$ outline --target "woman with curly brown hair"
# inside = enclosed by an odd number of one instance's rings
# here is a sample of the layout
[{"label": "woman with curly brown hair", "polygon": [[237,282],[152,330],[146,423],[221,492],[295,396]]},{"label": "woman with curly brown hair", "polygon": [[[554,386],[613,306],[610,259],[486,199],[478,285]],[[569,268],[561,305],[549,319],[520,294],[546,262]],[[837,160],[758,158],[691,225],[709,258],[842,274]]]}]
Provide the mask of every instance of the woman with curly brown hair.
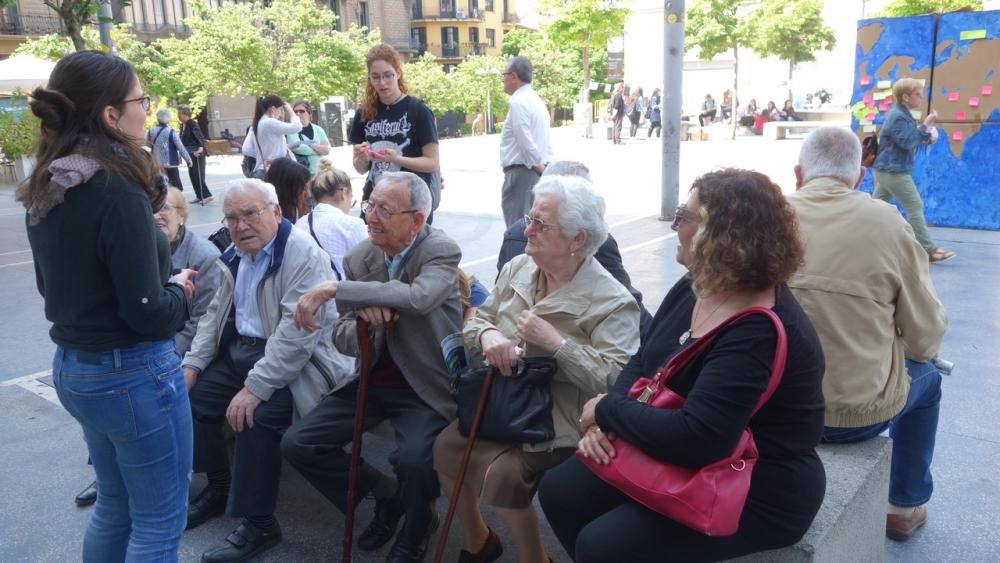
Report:
[{"label": "woman with curly brown hair", "polygon": [[362,202],[367,201],[381,174],[385,172],[406,171],[417,174],[431,186],[431,174],[439,169],[438,136],[433,112],[419,99],[408,95],[408,87],[404,79],[401,59],[397,51],[389,45],[379,44],[369,49],[366,58],[368,72],[362,104],[355,114],[349,133],[349,142],[353,144],[353,166],[358,173],[368,173],[362,196]]},{"label": "woman with curly brown hair", "polygon": [[[678,208],[673,227],[678,234],[677,260],[690,271],[669,292],[649,327],[644,344],[621,372],[611,393],[594,398],[584,406],[578,455],[605,465],[615,456],[615,445],[624,440],[655,460],[690,468],[703,467],[729,456],[745,428],[751,429],[760,453],[735,536],[704,535],[643,506],[592,473],[578,458],[571,458],[545,475],[539,494],[543,509],[560,542],[575,561],[715,561],[790,545],[798,541],[809,527],[825,495],[825,470],[815,451],[823,428],[824,407],[821,386],[825,360],[813,326],[785,285],[804,255],[794,214],[777,185],[760,173],[731,169],[706,174],[694,182],[687,204]],[[652,376],[665,362],[741,310],[751,306],[768,307],[778,316],[787,334],[788,352],[784,374],[773,396],[754,415],[754,409],[768,383],[778,336],[771,321],[758,313],[724,326],[709,344],[667,382],[667,388],[686,398],[680,409],[657,408],[630,397],[628,391],[639,377]]]}]

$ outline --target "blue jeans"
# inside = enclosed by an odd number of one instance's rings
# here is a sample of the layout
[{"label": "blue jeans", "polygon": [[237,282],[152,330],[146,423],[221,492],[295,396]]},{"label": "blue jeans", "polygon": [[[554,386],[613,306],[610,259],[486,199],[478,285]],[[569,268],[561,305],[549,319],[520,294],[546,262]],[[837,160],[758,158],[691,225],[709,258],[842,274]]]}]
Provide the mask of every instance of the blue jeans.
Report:
[{"label": "blue jeans", "polygon": [[95,352],[58,347],[53,364],[54,385],[63,406],[81,424],[98,482],[98,499],[85,534],[82,559],[85,563],[133,561],[177,562],[178,546],[186,524],[187,502],[192,460],[192,422],[189,401],[174,341],[170,340],[142,343],[129,348]]},{"label": "blue jeans", "polygon": [[941,399],[941,374],[931,362],[918,362],[907,359],[906,366],[911,382],[906,404],[897,415],[888,421],[864,427],[852,428],[825,427],[822,440],[828,443],[848,443],[864,441],[879,435],[888,428],[893,443],[890,476],[889,503],[902,507],[913,507],[922,505],[930,500],[933,489],[933,481],[930,469],[934,451]]}]

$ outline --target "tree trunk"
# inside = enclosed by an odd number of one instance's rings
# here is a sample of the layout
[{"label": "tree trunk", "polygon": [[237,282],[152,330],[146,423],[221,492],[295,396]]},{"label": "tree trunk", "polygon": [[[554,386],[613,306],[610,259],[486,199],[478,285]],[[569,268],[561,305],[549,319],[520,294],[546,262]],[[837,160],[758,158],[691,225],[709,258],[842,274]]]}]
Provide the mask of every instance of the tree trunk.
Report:
[{"label": "tree trunk", "polygon": [[734,42],[733,46],[734,60],[734,78],[733,93],[731,103],[731,139],[735,141],[736,132],[739,120],[738,111],[738,102],[739,98],[738,83],[738,60],[738,43]]},{"label": "tree trunk", "polygon": [[794,66],[795,62],[793,58],[792,60],[789,60],[788,75],[788,99],[793,101],[793,108],[794,104],[793,92],[791,84]]},{"label": "tree trunk", "polygon": [[67,34],[71,39],[76,51],[82,51],[87,50],[82,36],[80,27],[77,22],[64,19]]},{"label": "tree trunk", "polygon": [[580,99],[582,103],[589,103],[590,70],[589,51],[589,47],[583,47],[582,52],[583,78],[583,82]]}]

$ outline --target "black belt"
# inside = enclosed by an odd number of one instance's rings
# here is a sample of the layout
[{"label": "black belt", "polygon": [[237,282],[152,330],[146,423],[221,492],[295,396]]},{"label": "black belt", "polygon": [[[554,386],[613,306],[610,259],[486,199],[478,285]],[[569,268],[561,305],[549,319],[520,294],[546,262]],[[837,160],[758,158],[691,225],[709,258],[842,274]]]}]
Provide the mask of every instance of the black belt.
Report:
[{"label": "black belt", "polygon": [[524,164],[511,164],[513,165],[504,166],[502,169],[505,174],[511,170],[518,168],[523,168],[527,169],[530,168],[526,165]]},{"label": "black belt", "polygon": [[239,335],[238,338],[239,342],[242,344],[253,347],[262,347],[266,345],[267,338],[261,338]]}]

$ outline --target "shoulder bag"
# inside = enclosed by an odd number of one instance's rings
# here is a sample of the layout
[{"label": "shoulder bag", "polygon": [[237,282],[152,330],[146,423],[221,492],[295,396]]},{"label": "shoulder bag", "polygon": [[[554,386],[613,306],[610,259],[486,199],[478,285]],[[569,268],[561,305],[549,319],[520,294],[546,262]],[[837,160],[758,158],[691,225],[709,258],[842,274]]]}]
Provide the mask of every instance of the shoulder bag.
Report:
[{"label": "shoulder bag", "polygon": [[[596,475],[644,506],[696,531],[711,536],[728,536],[736,533],[749,490],[752,473],[758,458],[758,451],[750,428],[745,428],[733,452],[728,457],[700,468],[681,467],[652,457],[620,438],[614,441],[615,454],[607,465],[601,465],[577,453],[578,458]],[[750,307],[739,312],[672,357],[652,378],[639,378],[629,391],[629,396],[652,407],[680,410],[686,399],[667,388],[666,383],[700,352],[709,346],[721,329],[748,315],[763,314],[771,320],[777,333],[777,343],[768,386],[753,409],[755,415],[773,394],[783,376],[787,355],[787,336],[780,320],[772,310],[762,307]]]}]

